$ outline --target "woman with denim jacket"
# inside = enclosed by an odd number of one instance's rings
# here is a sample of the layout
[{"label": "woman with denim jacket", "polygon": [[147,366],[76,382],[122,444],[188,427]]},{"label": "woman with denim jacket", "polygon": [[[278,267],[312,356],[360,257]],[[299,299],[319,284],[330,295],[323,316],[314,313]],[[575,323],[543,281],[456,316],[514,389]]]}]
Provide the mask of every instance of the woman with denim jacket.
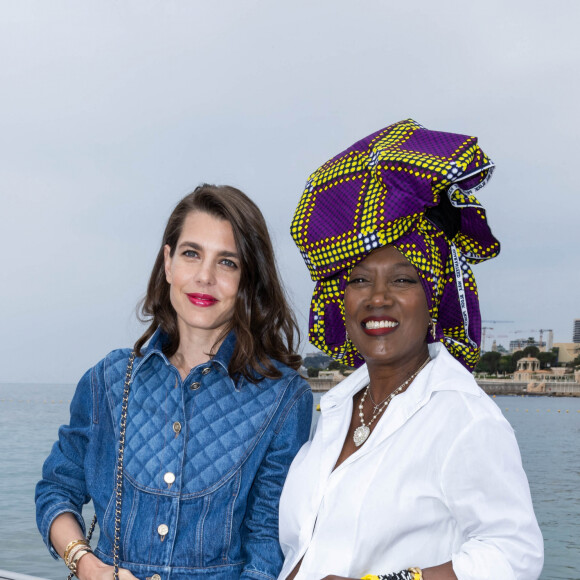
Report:
[{"label": "woman with denim jacket", "polygon": [[[118,578],[151,580],[277,578],[283,559],[278,540],[278,506],[280,493],[291,461],[309,435],[313,399],[307,383],[296,373],[301,358],[293,352],[296,325],[279,282],[269,235],[262,214],[252,201],[234,187],[202,185],[176,205],[167,225],[141,310],[151,325],[134,346],[135,357],[131,366],[131,349],[114,350],[82,377],[72,402],[70,423],[60,428],[58,439],[44,465],[36,496],[38,526],[53,557],[60,555],[81,580]],[[81,506],[92,499],[101,532],[98,545],[92,548],[86,540]]]}]

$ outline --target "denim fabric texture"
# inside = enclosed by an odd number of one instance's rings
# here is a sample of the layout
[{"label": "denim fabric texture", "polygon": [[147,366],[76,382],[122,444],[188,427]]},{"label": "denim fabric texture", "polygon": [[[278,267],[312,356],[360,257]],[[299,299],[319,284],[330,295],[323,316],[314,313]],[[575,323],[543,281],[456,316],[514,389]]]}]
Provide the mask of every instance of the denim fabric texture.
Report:
[{"label": "denim fabric texture", "polygon": [[[157,574],[164,580],[206,578],[225,580],[243,578],[276,579],[283,561],[278,541],[278,507],[280,494],[292,459],[309,435],[312,410],[312,395],[308,384],[293,370],[275,361],[283,376],[278,379],[264,379],[255,385],[241,378],[236,385],[226,370],[236,341],[234,333],[228,335],[213,359],[192,369],[185,381],[161,351],[164,335],[158,330],[134,365],[126,431],[120,557],[122,566],[142,580]],[[54,557],[58,557],[49,540],[49,530],[54,519],[63,512],[73,512],[83,529],[82,506],[92,498],[101,532],[95,555],[112,565],[115,502],[114,481],[123,388],[130,349],[112,351],[82,377],[71,404],[70,424],[61,426],[58,439],[44,465],[43,476],[36,489],[37,521],[40,532]],[[157,530],[164,524],[168,531],[163,538]]]}]

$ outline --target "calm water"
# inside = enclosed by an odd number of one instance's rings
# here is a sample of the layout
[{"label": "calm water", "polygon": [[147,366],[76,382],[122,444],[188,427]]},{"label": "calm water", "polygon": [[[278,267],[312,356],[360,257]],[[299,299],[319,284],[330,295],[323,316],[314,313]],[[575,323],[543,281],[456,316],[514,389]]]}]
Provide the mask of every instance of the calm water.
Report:
[{"label": "calm water", "polygon": [[[40,474],[42,464],[57,435],[58,426],[68,420],[68,406],[75,387],[50,385],[0,385],[0,568],[56,580],[64,579],[67,571],[62,561],[52,561],[36,529],[34,503],[34,488]],[[541,578],[545,580],[580,580],[580,398],[514,397],[496,397],[496,402],[515,429],[532,492],[536,513],[545,538],[546,563]],[[315,394],[315,404],[321,396]],[[93,515],[89,513],[84,516],[88,519]]]}]

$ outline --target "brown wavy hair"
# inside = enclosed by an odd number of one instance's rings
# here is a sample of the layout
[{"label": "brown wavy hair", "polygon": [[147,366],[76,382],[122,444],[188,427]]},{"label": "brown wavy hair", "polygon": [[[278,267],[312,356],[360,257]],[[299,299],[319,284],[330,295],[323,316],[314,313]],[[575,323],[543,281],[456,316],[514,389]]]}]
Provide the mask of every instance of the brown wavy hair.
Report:
[{"label": "brown wavy hair", "polygon": [[150,324],[147,330],[136,342],[134,348],[140,357],[142,348],[159,327],[169,337],[162,350],[168,358],[178,350],[180,340],[176,313],[170,301],[170,286],[166,279],[164,264],[164,246],[168,245],[173,256],[185,219],[191,212],[199,211],[227,221],[231,224],[241,264],[241,277],[232,320],[218,340],[219,343],[230,330],[234,330],[237,338],[236,345],[229,366],[229,374],[236,380],[240,375],[255,383],[262,377],[276,378],[281,376],[281,372],[272,363],[271,359],[279,361],[294,369],[300,368],[301,358],[295,351],[299,338],[299,332],[295,317],[288,305],[286,295],[280,281],[271,241],[263,215],[257,206],[242,192],[234,187],[203,184],[181,200],[170,215],[150,278],[146,295],[140,304],[139,319]]}]

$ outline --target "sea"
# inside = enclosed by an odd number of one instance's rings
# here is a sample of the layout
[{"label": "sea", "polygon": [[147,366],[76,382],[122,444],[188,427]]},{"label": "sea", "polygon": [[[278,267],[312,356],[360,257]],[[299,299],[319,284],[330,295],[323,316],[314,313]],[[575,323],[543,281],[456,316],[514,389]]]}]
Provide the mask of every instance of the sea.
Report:
[{"label": "sea", "polygon": [[[59,425],[68,421],[69,406],[74,390],[73,385],[0,384],[0,569],[55,580],[63,580],[68,572],[62,561],[53,561],[37,531],[35,519],[34,490],[41,473],[42,464],[56,438]],[[580,580],[580,398],[560,398],[537,396],[516,397],[498,396],[493,399],[514,428],[521,450],[523,463],[529,480],[535,511],[545,540],[545,564],[541,580]],[[313,412],[314,420],[318,418],[316,407],[321,395],[316,392]],[[87,522],[93,516],[89,506],[85,515]]]}]

